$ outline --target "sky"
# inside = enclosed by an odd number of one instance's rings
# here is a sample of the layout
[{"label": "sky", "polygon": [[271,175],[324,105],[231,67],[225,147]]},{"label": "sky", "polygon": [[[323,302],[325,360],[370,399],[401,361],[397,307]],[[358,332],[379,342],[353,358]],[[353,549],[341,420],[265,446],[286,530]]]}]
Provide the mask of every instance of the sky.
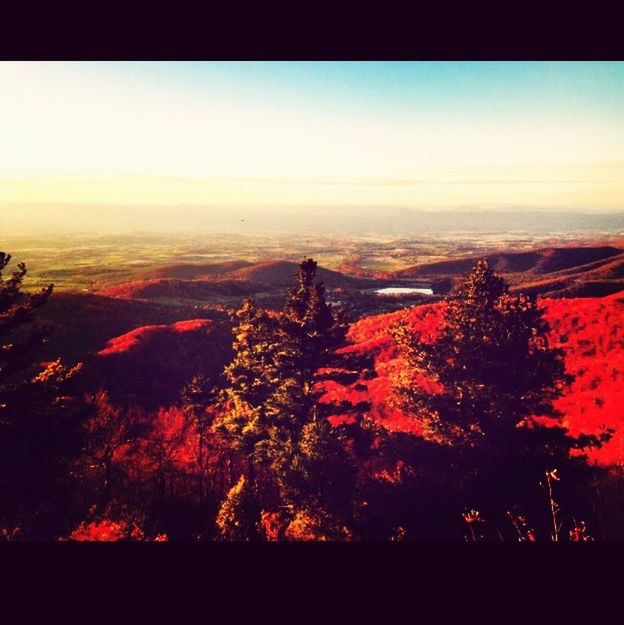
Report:
[{"label": "sky", "polygon": [[428,209],[519,207],[525,209],[624,211],[624,62],[239,62],[1,62],[0,67],[0,206],[54,205],[183,206],[260,210],[322,207],[355,212],[364,207]]}]

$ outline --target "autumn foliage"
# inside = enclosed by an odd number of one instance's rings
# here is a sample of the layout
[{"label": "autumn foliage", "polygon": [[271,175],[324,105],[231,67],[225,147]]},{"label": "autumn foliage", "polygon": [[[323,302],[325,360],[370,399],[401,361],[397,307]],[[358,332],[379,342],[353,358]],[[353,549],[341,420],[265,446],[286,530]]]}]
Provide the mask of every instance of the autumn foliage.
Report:
[{"label": "autumn foliage", "polygon": [[140,326],[101,345],[85,364],[38,358],[49,332],[35,323],[36,311],[46,303],[52,288],[25,298],[21,294],[24,266],[0,283],[0,442],[3,467],[0,536],[7,540],[35,538],[75,541],[320,541],[444,539],[535,541],[556,538],[581,541],[624,534],[624,520],[617,516],[618,501],[624,502],[624,484],[619,467],[624,467],[624,297],[618,293],[604,298],[542,299],[508,292],[502,279],[480,262],[460,289],[443,301],[349,322],[340,308],[329,304],[312,259],[302,262],[281,309],[268,310],[252,299],[231,311],[229,324],[203,319]]},{"label": "autumn foliage", "polygon": [[[601,447],[586,451],[591,460],[604,465],[624,463],[624,413],[621,408],[624,401],[624,298],[620,293],[603,298],[561,299],[538,299],[549,327],[548,339],[551,345],[563,350],[566,370],[574,379],[563,391],[562,396],[554,401],[555,408],[563,414],[562,423],[574,437],[582,433],[601,435],[608,427],[615,430],[612,438]],[[360,380],[350,388],[334,388],[335,396],[342,396],[357,392],[368,397],[372,404],[371,413],[390,430],[413,431],[419,429],[401,411],[392,408],[388,399],[391,380],[404,366],[391,335],[391,329],[401,320],[405,320],[420,340],[426,343],[434,341],[439,335],[446,303],[421,306],[404,311],[365,318],[352,325],[349,331],[349,339],[354,343],[345,350],[367,353],[374,357],[376,378],[369,380]],[[434,384],[423,379],[422,383],[431,392],[435,392]]]}]

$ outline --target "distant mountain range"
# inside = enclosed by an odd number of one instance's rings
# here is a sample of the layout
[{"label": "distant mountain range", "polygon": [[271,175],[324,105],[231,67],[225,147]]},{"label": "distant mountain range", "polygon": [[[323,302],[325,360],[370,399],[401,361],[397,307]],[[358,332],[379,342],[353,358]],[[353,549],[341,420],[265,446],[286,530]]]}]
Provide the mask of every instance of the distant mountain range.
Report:
[{"label": "distant mountain range", "polygon": [[332,234],[379,234],[416,236],[420,233],[430,234],[455,232],[486,233],[524,232],[530,234],[597,232],[624,232],[624,212],[596,212],[558,211],[506,208],[496,209],[428,210],[393,209],[385,207],[323,207],[292,209],[257,209],[186,206],[165,207],[101,205],[16,205],[5,209],[0,217],[0,229],[5,232],[46,233],[122,233],[135,232],[269,234],[287,233]]}]

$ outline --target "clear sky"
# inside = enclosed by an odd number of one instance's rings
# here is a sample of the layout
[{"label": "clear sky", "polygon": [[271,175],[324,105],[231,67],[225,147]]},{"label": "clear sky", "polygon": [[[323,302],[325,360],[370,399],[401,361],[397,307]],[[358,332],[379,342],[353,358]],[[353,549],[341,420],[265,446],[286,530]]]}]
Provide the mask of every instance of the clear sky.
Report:
[{"label": "clear sky", "polygon": [[338,207],[346,211],[369,206],[437,209],[464,207],[517,207],[554,209],[624,210],[624,63],[512,62],[366,62],[26,63],[0,63],[0,203],[167,205],[261,208]]}]

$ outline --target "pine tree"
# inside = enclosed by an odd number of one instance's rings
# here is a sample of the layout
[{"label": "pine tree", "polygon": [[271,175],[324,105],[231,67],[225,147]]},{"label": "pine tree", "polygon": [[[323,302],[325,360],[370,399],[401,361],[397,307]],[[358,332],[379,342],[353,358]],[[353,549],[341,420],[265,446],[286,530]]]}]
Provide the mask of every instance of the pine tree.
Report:
[{"label": "pine tree", "polygon": [[231,315],[236,324],[233,329],[234,339],[233,348],[235,356],[224,372],[228,385],[223,393],[221,415],[217,423],[217,429],[232,442],[233,446],[248,458],[248,480],[254,483],[255,446],[266,434],[266,430],[269,425],[266,411],[267,401],[273,392],[277,380],[276,357],[278,346],[276,342],[277,320],[265,310],[260,308],[253,299],[246,299],[238,310]]},{"label": "pine tree", "polygon": [[346,333],[346,324],[338,312],[334,313],[326,302],[323,284],[313,282],[318,264],[311,259],[302,262],[296,275],[297,285],[289,294],[285,305],[278,318],[276,340],[278,347],[275,353],[275,367],[277,375],[273,382],[272,392],[266,401],[267,413],[273,426],[278,426],[280,436],[295,444],[305,425],[321,415],[323,408],[318,401],[320,393],[315,386],[319,369],[330,366],[335,360],[334,351],[343,343]]},{"label": "pine tree", "polygon": [[275,423],[266,439],[260,445],[261,451],[269,458],[280,493],[282,504],[293,512],[303,510],[318,519],[324,519],[322,526],[332,525],[341,526],[339,519],[347,519],[353,503],[356,469],[355,457],[347,449],[346,427],[331,427],[327,419],[328,415],[340,412],[341,407],[320,402],[321,392],[317,385],[318,380],[329,378],[326,370],[343,366],[341,357],[336,355],[336,349],[345,342],[347,325],[341,310],[335,310],[326,302],[324,285],[315,281],[317,262],[309,259],[302,262],[296,276],[297,286],[291,290],[279,318],[279,345],[276,362],[279,373],[279,382],[267,403],[267,411]]},{"label": "pine tree", "polygon": [[[265,494],[257,493],[267,506],[287,510],[292,514],[305,508],[322,510],[325,516],[335,513],[345,514],[345,502],[353,499],[344,495],[355,482],[355,469],[353,460],[346,450],[346,438],[343,429],[331,427],[327,419],[333,408],[318,401],[321,394],[315,383],[322,377],[322,370],[335,365],[337,361],[335,350],[344,342],[347,326],[341,314],[326,303],[324,285],[315,282],[317,263],[310,259],[302,262],[296,276],[297,286],[290,291],[283,309],[275,315],[262,310],[253,301],[246,301],[236,315],[234,361],[225,369],[230,385],[225,393],[229,407],[220,421],[220,429],[230,435],[248,460],[248,488],[258,487],[256,475],[258,469],[264,474]],[[265,495],[273,492],[272,501]]]},{"label": "pine tree", "polygon": [[14,375],[31,366],[34,358],[39,354],[45,344],[48,334],[48,330],[41,326],[22,333],[21,341],[5,343],[8,338],[9,334],[16,335],[22,327],[27,326],[34,320],[33,314],[36,309],[44,305],[52,291],[53,285],[43,288],[39,293],[27,295],[22,291],[22,284],[27,272],[25,264],[21,262],[7,280],[3,275],[3,271],[11,261],[11,255],[0,252],[0,341],[2,341],[0,353],[0,407],[4,406],[6,396],[11,393],[15,394],[15,384],[11,383]]},{"label": "pine tree", "polygon": [[56,537],[54,532],[61,531],[66,520],[73,459],[80,453],[80,421],[82,414],[80,406],[70,394],[80,365],[70,368],[66,367],[58,360],[40,366],[37,360],[47,341],[49,330],[43,326],[33,325],[35,311],[45,304],[52,291],[52,284],[33,295],[22,292],[22,284],[27,270],[22,262],[7,280],[2,274],[12,257],[0,251],[0,493],[0,525],[8,530],[20,526],[22,535],[34,537]]},{"label": "pine tree", "polygon": [[[406,367],[394,380],[394,403],[420,421],[425,439],[455,448],[455,479],[466,483],[472,497],[491,504],[518,500],[536,488],[545,471],[557,467],[571,467],[570,450],[580,443],[567,435],[561,424],[561,417],[553,403],[564,391],[572,378],[566,373],[562,350],[548,345],[548,324],[534,296],[510,295],[504,281],[491,270],[485,260],[480,260],[465,280],[457,295],[447,302],[440,337],[433,343],[421,342],[405,324],[394,328],[393,335]],[[436,384],[439,391],[431,393],[423,387],[423,378]],[[550,417],[548,425],[533,421],[533,416]]]},{"label": "pine tree", "polygon": [[[553,404],[571,380],[565,371],[562,350],[549,347],[547,336],[548,326],[534,296],[509,295],[504,281],[490,270],[486,260],[481,260],[467,277],[457,296],[447,303],[441,335],[436,342],[430,344],[419,342],[405,325],[394,329],[394,337],[409,367],[409,375],[398,382],[395,388],[400,407],[419,417],[429,437],[456,443],[500,445],[533,415],[557,417]],[[431,395],[415,382],[415,374],[419,374],[441,386],[444,391]]]}]

